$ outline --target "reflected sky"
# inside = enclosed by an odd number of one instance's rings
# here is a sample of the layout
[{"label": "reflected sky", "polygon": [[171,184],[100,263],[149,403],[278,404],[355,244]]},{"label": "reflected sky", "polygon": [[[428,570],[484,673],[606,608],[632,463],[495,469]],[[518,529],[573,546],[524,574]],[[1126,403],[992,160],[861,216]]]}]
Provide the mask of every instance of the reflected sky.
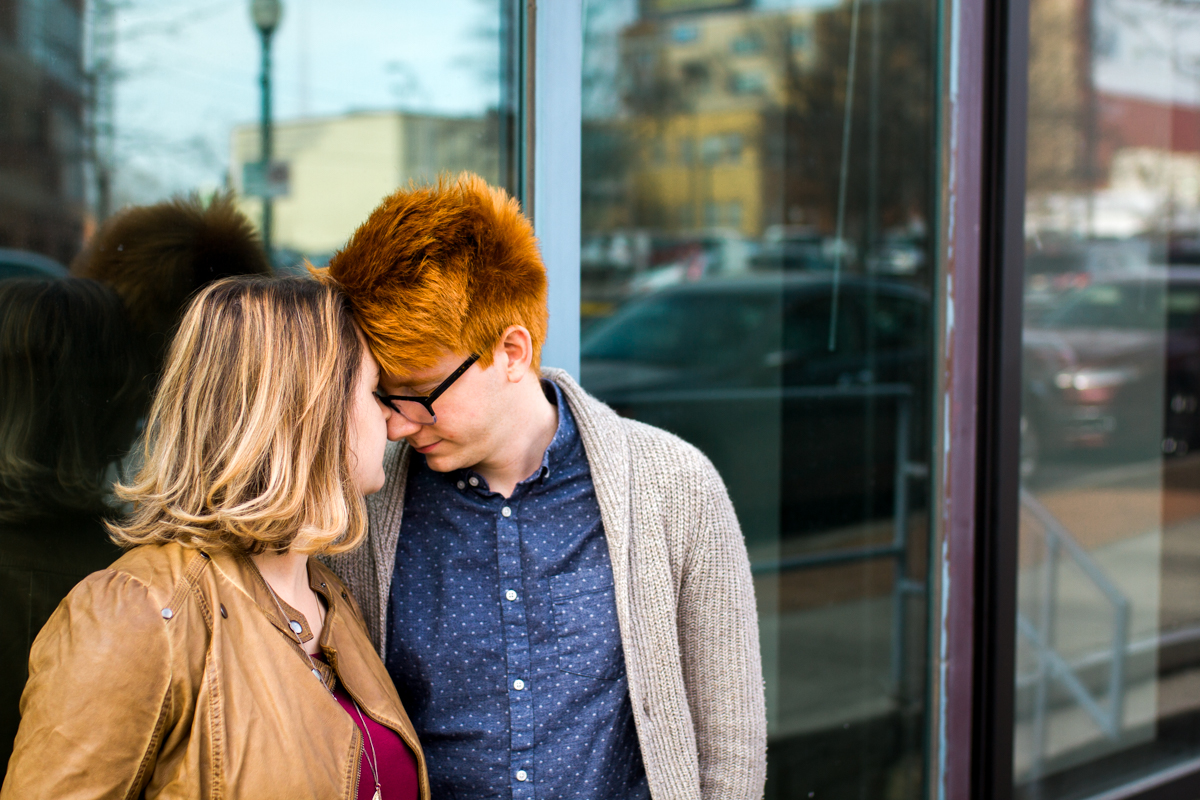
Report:
[{"label": "reflected sky", "polygon": [[1153,0],[1097,0],[1096,5],[1093,74],[1097,89],[1104,92],[1193,105],[1200,104],[1200,60],[1196,55],[1200,50],[1200,5],[1193,3],[1164,3]]}]

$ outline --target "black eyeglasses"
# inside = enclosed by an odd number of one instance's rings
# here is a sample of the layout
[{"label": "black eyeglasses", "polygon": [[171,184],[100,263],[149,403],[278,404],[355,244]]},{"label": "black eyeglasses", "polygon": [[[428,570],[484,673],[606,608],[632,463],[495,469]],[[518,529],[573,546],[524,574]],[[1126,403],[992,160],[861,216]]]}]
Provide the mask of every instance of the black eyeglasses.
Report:
[{"label": "black eyeglasses", "polygon": [[378,399],[394,411],[410,421],[422,425],[434,424],[437,419],[432,404],[439,397],[473,364],[478,360],[479,356],[473,354],[428,395],[420,397],[386,395],[378,391],[374,393]]}]

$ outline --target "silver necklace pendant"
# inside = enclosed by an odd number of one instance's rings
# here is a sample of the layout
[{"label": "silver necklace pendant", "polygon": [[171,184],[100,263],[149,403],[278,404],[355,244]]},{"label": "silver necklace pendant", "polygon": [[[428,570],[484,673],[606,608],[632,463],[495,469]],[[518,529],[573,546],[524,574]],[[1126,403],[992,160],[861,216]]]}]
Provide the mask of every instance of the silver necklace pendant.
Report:
[{"label": "silver necklace pendant", "polygon": [[376,790],[371,800],[381,800],[381,792],[379,787],[377,784]]}]

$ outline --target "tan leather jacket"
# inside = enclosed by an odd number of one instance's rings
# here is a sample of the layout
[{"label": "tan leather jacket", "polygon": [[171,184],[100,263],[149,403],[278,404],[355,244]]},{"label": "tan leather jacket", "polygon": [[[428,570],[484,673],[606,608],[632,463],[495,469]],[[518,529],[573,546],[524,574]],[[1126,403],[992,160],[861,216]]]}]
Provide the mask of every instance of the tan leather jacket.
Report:
[{"label": "tan leather jacket", "polygon": [[[90,575],[66,597],[37,639],[30,655],[30,677],[21,700],[22,719],[0,800],[100,798],[357,798],[361,740],[360,730],[313,674],[298,645],[283,633],[288,629],[257,569],[247,557],[226,553],[208,555],[173,544],[132,549],[106,570]],[[320,645],[332,670],[365,714],[399,733],[417,757],[422,800],[430,798],[424,756],[390,678],[368,638],[360,612],[335,574],[314,559],[309,560],[310,584],[329,604]]]}]

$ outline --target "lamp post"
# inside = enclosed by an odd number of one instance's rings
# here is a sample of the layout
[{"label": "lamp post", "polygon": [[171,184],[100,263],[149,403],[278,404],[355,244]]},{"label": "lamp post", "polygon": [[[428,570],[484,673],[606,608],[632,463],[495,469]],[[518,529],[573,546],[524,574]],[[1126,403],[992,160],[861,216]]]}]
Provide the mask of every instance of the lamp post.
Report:
[{"label": "lamp post", "polygon": [[[250,5],[251,18],[260,35],[261,41],[261,84],[260,160],[263,179],[269,175],[272,155],[271,56],[271,38],[280,21],[282,14],[282,0],[251,0]],[[262,202],[262,237],[268,259],[273,265],[272,244],[273,200],[270,194],[269,181],[264,179]]]}]

